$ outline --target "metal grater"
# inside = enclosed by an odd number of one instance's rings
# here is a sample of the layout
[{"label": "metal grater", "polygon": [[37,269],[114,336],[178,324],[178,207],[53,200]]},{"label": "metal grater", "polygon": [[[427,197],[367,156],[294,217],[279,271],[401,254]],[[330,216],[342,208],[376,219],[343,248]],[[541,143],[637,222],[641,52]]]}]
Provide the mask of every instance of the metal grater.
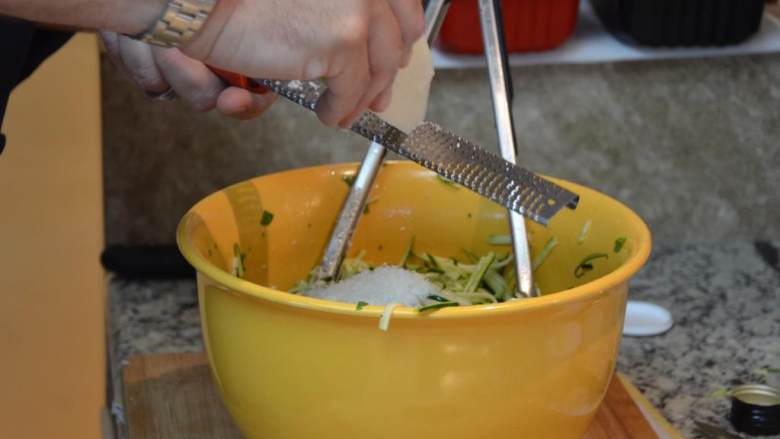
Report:
[{"label": "metal grater", "polygon": [[[372,141],[382,145],[389,150],[417,163],[536,222],[546,225],[553,216],[565,206],[575,208],[579,200],[577,195],[527,170],[501,158],[431,122],[427,122],[417,127],[408,135],[370,112],[366,112],[351,127],[352,131]],[[255,81],[276,93],[313,111],[326,88],[321,82],[296,80],[288,81],[260,79]]]}]

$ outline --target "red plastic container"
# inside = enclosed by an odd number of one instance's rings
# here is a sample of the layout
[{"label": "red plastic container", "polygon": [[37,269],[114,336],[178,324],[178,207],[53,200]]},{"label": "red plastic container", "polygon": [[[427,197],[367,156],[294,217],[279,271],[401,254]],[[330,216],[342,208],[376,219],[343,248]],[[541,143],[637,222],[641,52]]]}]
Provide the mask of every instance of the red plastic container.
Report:
[{"label": "red plastic container", "polygon": [[[565,42],[572,34],[577,20],[580,0],[502,0],[502,10],[504,19],[507,50],[511,53],[541,51],[553,49]],[[477,0],[453,0],[441,30],[439,45],[442,50],[455,53],[474,54],[484,53]]]}]

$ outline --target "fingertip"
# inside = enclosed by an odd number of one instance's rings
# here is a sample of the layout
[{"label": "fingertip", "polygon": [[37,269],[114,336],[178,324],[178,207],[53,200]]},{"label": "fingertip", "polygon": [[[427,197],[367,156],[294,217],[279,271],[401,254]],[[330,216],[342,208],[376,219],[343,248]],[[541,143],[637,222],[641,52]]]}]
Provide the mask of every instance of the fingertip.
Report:
[{"label": "fingertip", "polygon": [[392,100],[392,87],[388,87],[377,97],[370,107],[372,111],[379,113],[386,111],[390,105]]},{"label": "fingertip", "polygon": [[352,111],[349,115],[342,119],[339,123],[339,127],[343,129],[350,129],[360,118],[366,111],[366,109],[361,107],[360,108]]},{"label": "fingertip", "polygon": [[327,126],[344,128],[341,124],[342,120],[332,102],[335,98],[331,91],[326,91],[324,95],[320,99],[317,104],[315,110],[317,116],[321,123]]},{"label": "fingertip", "polygon": [[242,89],[235,87],[229,87],[222,92],[218,98],[217,103],[218,110],[224,115],[241,120],[248,120],[259,116],[267,110],[276,100],[276,95],[271,93],[262,95],[254,94]]}]

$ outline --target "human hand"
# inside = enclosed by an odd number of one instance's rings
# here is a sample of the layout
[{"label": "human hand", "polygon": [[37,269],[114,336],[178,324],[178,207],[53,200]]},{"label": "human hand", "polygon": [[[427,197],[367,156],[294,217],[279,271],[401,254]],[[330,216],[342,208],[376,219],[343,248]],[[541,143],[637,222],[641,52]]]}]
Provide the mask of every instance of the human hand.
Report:
[{"label": "human hand", "polygon": [[271,106],[277,97],[274,93],[254,94],[239,88],[227,86],[201,62],[187,56],[177,49],[169,49],[154,47],[118,34],[104,31],[100,33],[109,55],[116,64],[130,75],[133,79],[148,95],[165,100],[176,96],[180,97],[198,111],[209,111],[216,108],[225,115],[244,120],[259,116]]},{"label": "human hand", "polygon": [[423,34],[424,22],[421,0],[220,0],[202,30],[182,48],[182,52],[209,65],[253,77],[273,79],[324,79],[328,88],[315,109],[322,122],[328,125],[346,128],[368,108],[381,113],[390,103],[392,84],[399,68],[407,64],[412,45]]}]

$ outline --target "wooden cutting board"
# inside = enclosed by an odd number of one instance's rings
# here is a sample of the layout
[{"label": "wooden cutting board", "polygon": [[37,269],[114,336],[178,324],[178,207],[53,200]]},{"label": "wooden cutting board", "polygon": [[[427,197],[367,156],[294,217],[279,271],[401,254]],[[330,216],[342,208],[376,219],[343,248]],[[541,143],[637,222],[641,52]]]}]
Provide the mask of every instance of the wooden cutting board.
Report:
[{"label": "wooden cutting board", "polygon": [[[190,354],[163,354],[132,357],[124,371],[125,412],[129,439],[243,439],[222,404],[211,377],[205,353]],[[611,384],[604,402],[587,433],[583,439],[659,439],[633,398],[620,379],[616,378]]]}]

